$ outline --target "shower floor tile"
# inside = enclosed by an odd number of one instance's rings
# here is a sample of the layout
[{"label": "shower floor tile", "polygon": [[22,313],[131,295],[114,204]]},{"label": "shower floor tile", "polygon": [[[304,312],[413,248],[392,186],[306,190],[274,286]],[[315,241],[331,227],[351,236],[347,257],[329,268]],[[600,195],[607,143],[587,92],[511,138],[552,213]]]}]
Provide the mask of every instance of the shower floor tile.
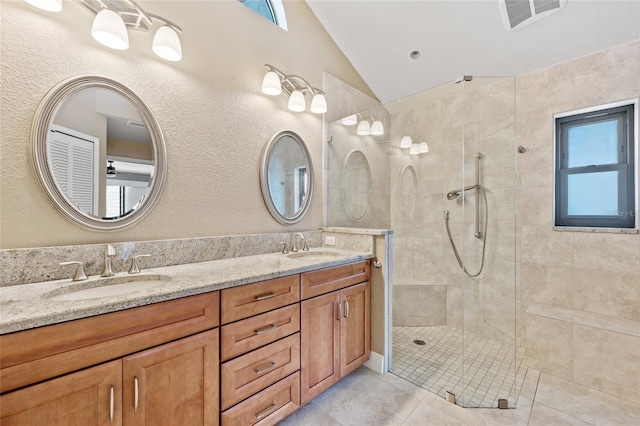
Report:
[{"label": "shower floor tile", "polygon": [[[447,391],[454,393],[459,405],[478,407],[497,407],[498,399],[509,399],[509,406],[515,406],[516,396],[522,385],[527,370],[525,349],[503,342],[446,326],[432,326],[428,327],[393,327],[392,373],[444,398]],[[424,345],[418,344],[414,341],[423,341]],[[465,350],[463,359],[463,343]]]}]

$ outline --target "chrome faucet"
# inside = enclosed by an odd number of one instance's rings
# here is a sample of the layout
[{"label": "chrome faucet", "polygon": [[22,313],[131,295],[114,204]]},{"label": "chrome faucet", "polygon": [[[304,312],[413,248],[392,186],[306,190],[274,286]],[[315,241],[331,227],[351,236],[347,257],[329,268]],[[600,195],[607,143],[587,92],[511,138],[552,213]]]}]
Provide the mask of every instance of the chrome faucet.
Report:
[{"label": "chrome faucet", "polygon": [[116,254],[115,249],[110,243],[105,246],[104,257],[104,268],[102,274],[101,272],[101,277],[109,277],[114,275],[112,268],[112,257],[115,257]]},{"label": "chrome faucet", "polygon": [[292,242],[291,247],[292,245],[291,252],[298,252],[299,250],[297,243],[298,243],[298,236],[301,240],[302,244],[302,248],[300,248],[304,251],[308,251],[309,250],[304,236],[303,234],[298,232],[299,233],[292,234],[292,239],[291,237]]}]

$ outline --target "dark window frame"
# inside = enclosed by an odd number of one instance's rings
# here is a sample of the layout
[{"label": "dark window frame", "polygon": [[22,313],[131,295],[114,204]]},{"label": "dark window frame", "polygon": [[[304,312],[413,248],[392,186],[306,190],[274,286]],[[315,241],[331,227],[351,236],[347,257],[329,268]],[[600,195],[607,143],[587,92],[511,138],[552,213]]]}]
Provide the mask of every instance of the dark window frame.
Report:
[{"label": "dark window frame", "polygon": [[[575,227],[636,229],[635,148],[635,115],[637,106],[637,102],[625,102],[614,106],[610,105],[601,107],[590,111],[556,115],[554,122],[555,126],[555,206],[554,225],[560,227]],[[607,171],[618,171],[618,214],[609,216],[599,215],[568,215],[568,177],[572,175]],[[574,126],[592,124],[613,119],[618,120],[618,156],[617,163],[572,167],[568,167],[568,129]]]}]

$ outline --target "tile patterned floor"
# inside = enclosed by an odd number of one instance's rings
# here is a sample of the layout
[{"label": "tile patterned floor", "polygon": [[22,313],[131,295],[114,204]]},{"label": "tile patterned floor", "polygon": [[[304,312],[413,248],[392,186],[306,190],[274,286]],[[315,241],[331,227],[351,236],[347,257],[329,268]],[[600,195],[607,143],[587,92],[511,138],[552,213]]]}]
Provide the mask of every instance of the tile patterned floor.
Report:
[{"label": "tile patterned floor", "polygon": [[380,375],[365,367],[361,367],[280,423],[280,426],[436,426],[460,425],[469,426],[545,426],[578,425],[640,426],[640,406],[571,382],[542,373],[530,368],[526,375],[520,397],[515,408],[505,410],[477,408],[465,408],[449,403],[435,394],[391,374]]},{"label": "tile patterned floor", "polygon": [[[512,345],[447,326],[433,326],[429,327],[393,327],[393,350],[392,373],[443,398],[447,390],[456,396],[457,404],[467,407],[479,407],[486,408],[497,407],[499,398],[508,399],[510,407],[515,405],[517,393],[521,388],[527,369],[524,349]],[[415,340],[424,341],[425,345],[416,345]]]}]

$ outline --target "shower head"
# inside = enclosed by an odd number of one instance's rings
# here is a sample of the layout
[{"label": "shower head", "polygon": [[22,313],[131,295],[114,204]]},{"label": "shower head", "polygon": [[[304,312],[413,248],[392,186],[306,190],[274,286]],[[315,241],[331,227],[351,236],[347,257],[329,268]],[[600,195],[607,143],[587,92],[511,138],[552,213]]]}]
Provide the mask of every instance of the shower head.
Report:
[{"label": "shower head", "polygon": [[454,190],[447,193],[447,199],[449,200],[453,200],[457,198],[463,191],[466,191],[474,189],[479,189],[479,185],[472,185],[458,190]]}]

